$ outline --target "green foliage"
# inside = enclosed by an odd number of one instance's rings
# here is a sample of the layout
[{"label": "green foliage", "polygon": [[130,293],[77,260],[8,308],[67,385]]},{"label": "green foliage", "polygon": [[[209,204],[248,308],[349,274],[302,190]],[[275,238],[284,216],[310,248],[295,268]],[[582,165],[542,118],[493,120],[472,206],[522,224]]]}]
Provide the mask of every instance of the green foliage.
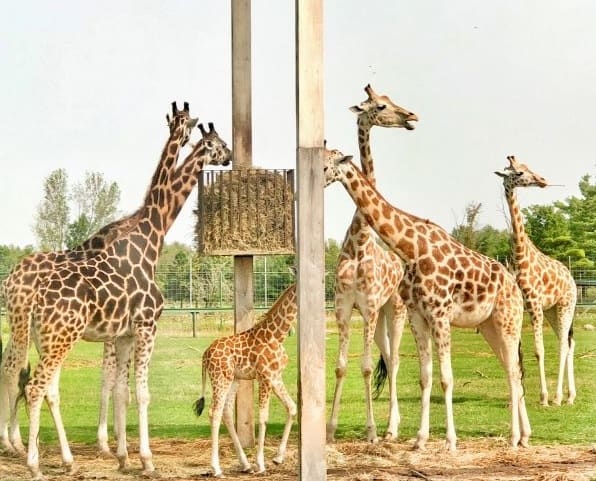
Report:
[{"label": "green foliage", "polygon": [[0,280],[24,257],[34,252],[33,246],[26,246],[22,248],[10,245],[0,245]]},{"label": "green foliage", "polygon": [[[64,169],[57,169],[48,176],[44,183],[44,196],[38,209],[35,227],[35,233],[41,250],[61,250],[65,248],[73,248],[80,244],[105,225],[114,220],[120,198],[120,190],[116,182],[108,184],[100,173],[86,173],[84,181],[74,185],[72,194],[68,195],[68,175]],[[68,203],[69,199],[73,200],[78,216],[73,222],[69,222],[70,207]]]},{"label": "green foliage", "polygon": [[[198,338],[192,338],[189,318],[163,316],[159,323],[158,333],[150,371],[150,429],[152,438],[208,438],[210,433],[208,416],[195,417],[191,408],[200,391],[200,358],[207,346],[217,337],[231,333],[232,325],[226,320],[225,331],[212,331],[200,320]],[[510,415],[507,382],[502,368],[483,338],[472,329],[454,329],[452,339],[452,361],[454,377],[454,414],[458,437],[463,440],[486,436],[508,438]],[[533,355],[533,336],[529,324],[523,329],[523,344],[525,372],[525,396],[533,432],[531,442],[535,446],[543,444],[578,444],[588,446],[596,439],[596,403],[596,379],[593,374],[596,369],[596,359],[593,355],[596,333],[580,328],[584,323],[596,323],[596,317],[586,315],[576,320],[576,357],[575,362],[578,396],[574,405],[543,408],[539,403],[539,384],[537,363]],[[68,357],[61,375],[61,402],[64,421],[71,442],[94,445],[100,384],[102,343],[78,342]],[[344,384],[337,439],[365,439],[365,406],[363,400],[363,384],[359,359],[362,353],[361,324],[355,321],[351,338],[348,373]],[[402,442],[415,438],[419,423],[420,399],[418,358],[412,336],[405,331],[400,349],[401,360],[398,378],[398,395],[401,418],[399,437]],[[441,439],[445,434],[445,414],[438,365],[435,358],[431,410],[431,439]],[[338,349],[338,336],[334,324],[330,321],[326,346],[326,378],[327,416],[330,411],[335,381],[335,361]],[[291,395],[296,401],[298,372],[297,353],[297,336],[289,336],[285,343],[290,362],[284,373],[284,379]],[[546,366],[550,389],[554,389],[558,363],[556,359],[557,343],[552,329],[545,329]],[[280,438],[286,413],[277,399],[273,396],[267,436]],[[57,446],[56,432],[45,404],[42,410],[40,444]],[[375,416],[380,434],[384,431],[388,410],[388,393],[386,388],[374,403]],[[129,405],[127,427],[132,440],[138,436],[136,405],[134,401]],[[27,432],[28,418],[21,404],[19,416],[24,436]],[[297,429],[294,423],[291,442],[295,443]],[[31,349],[32,366],[36,363],[35,350]],[[209,407],[212,398],[209,387],[206,400]],[[4,323],[3,341],[7,340],[7,328]]]},{"label": "green foliage", "polygon": [[60,250],[64,249],[68,226],[69,206],[68,207],[67,181],[68,177],[65,169],[57,169],[50,174],[44,181],[44,196],[42,201],[38,208],[35,226],[35,233],[37,237],[39,245],[42,250]]}]

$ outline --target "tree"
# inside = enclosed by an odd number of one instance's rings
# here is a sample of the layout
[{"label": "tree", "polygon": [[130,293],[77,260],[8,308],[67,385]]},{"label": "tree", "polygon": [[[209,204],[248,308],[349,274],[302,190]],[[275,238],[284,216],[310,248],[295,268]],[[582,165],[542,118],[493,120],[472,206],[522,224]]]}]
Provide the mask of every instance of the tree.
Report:
[{"label": "tree", "polygon": [[34,252],[33,246],[29,245],[22,248],[11,245],[0,245],[0,280],[4,278],[13,267],[24,257]]},{"label": "tree", "polygon": [[452,231],[451,235],[456,239],[467,247],[476,250],[477,238],[477,230],[478,218],[482,204],[471,202],[465,207],[464,221],[457,224]]},{"label": "tree", "polygon": [[71,225],[80,241],[69,247],[74,247],[82,242],[105,225],[114,220],[117,211],[117,207],[120,200],[120,189],[116,182],[108,183],[104,178],[102,174],[97,172],[86,172],[84,181],[74,185],[71,197],[75,204],[78,213],[78,217]]},{"label": "tree", "polygon": [[328,239],[325,244],[325,299],[333,299],[335,291],[335,272],[341,250],[341,246],[336,239]]},{"label": "tree", "polygon": [[62,250],[65,246],[65,242],[67,234],[69,209],[67,198],[67,175],[65,169],[57,169],[50,174],[44,181],[44,197],[38,208],[34,229],[39,245],[42,250]]},{"label": "tree", "polygon": [[[583,250],[583,256],[579,256],[575,259],[572,258],[574,267],[593,267],[596,262],[596,183],[591,182],[591,176],[586,174],[580,179],[579,186],[580,192],[582,197],[570,197],[564,202],[556,203],[556,206],[568,216],[569,222],[569,233],[571,238],[575,241],[576,247]],[[570,253],[578,253],[574,249]]]},{"label": "tree", "polygon": [[[46,179],[44,185],[44,197],[38,209],[34,230],[41,250],[61,250],[65,248],[73,248],[80,244],[103,226],[114,220],[120,198],[120,190],[116,182],[107,183],[101,173],[87,172],[84,181],[74,185],[72,194],[68,194],[68,177],[65,169],[56,169]],[[78,217],[73,221],[69,223],[69,215],[70,211],[69,200],[73,203]]]}]

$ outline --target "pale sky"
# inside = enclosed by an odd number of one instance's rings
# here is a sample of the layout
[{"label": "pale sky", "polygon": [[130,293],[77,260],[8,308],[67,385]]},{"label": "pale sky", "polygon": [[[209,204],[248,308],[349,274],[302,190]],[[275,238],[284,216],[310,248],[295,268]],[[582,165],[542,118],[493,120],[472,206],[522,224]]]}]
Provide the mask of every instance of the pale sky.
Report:
[{"label": "pale sky", "polygon": [[[347,108],[365,99],[363,88],[369,81],[377,93],[389,95],[396,103],[418,114],[420,120],[415,131],[376,128],[371,135],[379,190],[392,204],[450,229],[462,218],[466,203],[483,202],[480,223],[505,228],[501,182],[492,172],[506,166],[506,155],[513,154],[558,187],[520,191],[521,205],[546,204],[578,194],[577,182],[584,173],[596,174],[596,54],[596,2],[589,0],[417,0],[326,0],[325,13],[325,135],[330,146],[358,156],[356,118]],[[0,20],[0,91],[3,113],[0,117],[0,193],[0,244],[34,245],[33,223],[45,179],[53,169],[66,168],[71,183],[82,180],[86,171],[98,171],[122,188],[121,214],[130,213],[139,207],[168,134],[164,117],[172,101],[190,102],[191,112],[205,122],[213,121],[220,135],[231,144],[231,86],[230,1],[167,0],[81,2],[73,0],[37,1],[3,2]],[[253,41],[253,165],[270,168],[295,167],[294,1],[252,0]],[[325,193],[325,237],[342,241],[354,211],[352,200],[338,183]],[[192,244],[196,196],[194,192],[165,241]]]}]

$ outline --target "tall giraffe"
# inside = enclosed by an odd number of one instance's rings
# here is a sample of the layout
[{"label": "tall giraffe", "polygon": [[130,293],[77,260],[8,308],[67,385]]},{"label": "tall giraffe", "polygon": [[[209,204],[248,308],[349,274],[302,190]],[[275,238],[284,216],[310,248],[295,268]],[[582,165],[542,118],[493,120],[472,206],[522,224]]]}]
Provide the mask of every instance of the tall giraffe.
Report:
[{"label": "tall giraffe", "polygon": [[243,472],[251,472],[252,468],[241,445],[234,424],[233,410],[239,380],[257,380],[259,385],[259,425],[256,458],[257,472],[261,473],[265,471],[264,455],[264,443],[271,391],[280,399],[286,410],[287,417],[281,441],[273,461],[278,464],[282,464],[293,419],[298,411],[296,405],[289,395],[283,381],[282,374],[288,362],[288,357],[282,345],[297,317],[296,287],[295,283],[284,291],[259,322],[249,329],[240,333],[215,340],[204,352],[202,358],[202,388],[200,397],[195,404],[195,414],[200,415],[204,409],[206,378],[208,374],[211,383],[213,400],[209,411],[212,445],[211,465],[214,476],[219,477],[223,475],[219,460],[219,433],[222,417],[234,444]]},{"label": "tall giraffe", "polygon": [[[137,222],[123,237],[117,239],[94,258],[70,261],[42,281],[36,296],[33,315],[34,331],[39,333],[38,346],[40,357],[32,378],[25,390],[30,416],[29,441],[27,463],[34,477],[42,477],[39,469],[37,439],[39,428],[39,413],[44,395],[66,356],[76,341],[80,339],[95,341],[115,340],[118,370],[127,364],[134,345],[136,388],[136,395],[139,417],[139,448],[144,473],[154,472],[148,437],[147,409],[149,401],[148,381],[148,366],[154,343],[156,321],[163,307],[163,299],[154,279],[155,269],[168,221],[173,172],[180,149],[188,140],[190,129],[186,120],[175,127],[176,139],[167,149],[154,174]],[[125,432],[118,426],[125,426],[125,405],[128,394],[127,387],[123,390],[117,388],[114,393],[116,433]],[[125,436],[119,436],[117,454],[121,467],[125,466],[128,458]],[[223,163],[223,151],[212,152],[211,162]],[[68,465],[72,463],[71,457],[62,461]]]},{"label": "tall giraffe", "polygon": [[[231,153],[214,128],[213,123],[208,123],[209,131],[205,130],[202,124],[198,124],[203,138],[194,146],[192,151],[176,169],[171,188],[172,201],[170,207],[169,219],[164,227],[167,233],[196,185],[200,174],[207,162],[212,151],[223,148],[224,152],[223,158],[230,159]],[[115,346],[113,342],[104,342],[104,348],[102,370],[102,380],[99,417],[97,436],[100,453],[110,455],[110,449],[108,445],[108,405],[110,395],[116,386],[117,378],[117,368]],[[124,384],[128,385],[128,377],[129,365],[119,372],[119,383],[123,386],[119,389],[125,389]],[[222,165],[227,165],[228,161],[224,161]],[[120,434],[116,433],[117,439]]]},{"label": "tall giraffe", "polygon": [[357,169],[349,157],[324,163],[326,185],[338,180],[342,183],[365,218],[385,242],[405,262],[405,273],[400,288],[400,294],[407,306],[419,356],[422,394],[420,426],[415,444],[415,448],[424,448],[429,436],[429,419],[432,376],[432,339],[438,354],[446,412],[446,448],[453,452],[456,447],[456,436],[452,407],[453,377],[451,365],[451,326],[476,328],[482,333],[506,371],[509,385],[511,406],[511,446],[527,446],[531,429],[526,409],[522,381],[521,350],[521,332],[523,312],[522,294],[513,277],[500,263],[465,247],[437,225],[394,207],[385,200],[365,176]]},{"label": "tall giraffe", "polygon": [[[333,441],[337,427],[341,397],[347,369],[351,317],[353,308],[357,307],[363,317],[363,329],[364,347],[361,359],[361,372],[364,380],[366,409],[366,433],[369,442],[377,442],[378,438],[372,402],[371,379],[373,370],[371,349],[374,338],[388,367],[390,408],[385,440],[397,438],[400,419],[397,396],[396,379],[399,366],[399,347],[407,314],[406,308],[398,293],[398,287],[403,275],[402,263],[398,256],[380,245],[377,236],[357,209],[343,241],[336,269],[335,296],[335,313],[339,334],[339,347],[336,371],[336,382],[331,413],[327,428],[327,441]],[[415,128],[411,122],[419,120],[415,114],[396,105],[389,97],[376,94],[368,84],[364,89],[368,98],[358,105],[353,106],[349,109],[357,115],[358,138],[362,170],[374,186],[375,181],[373,160],[370,147],[370,131],[373,126],[405,128],[410,131]]]},{"label": "tall giraffe", "polygon": [[[108,245],[128,231],[138,222],[141,209],[132,214],[109,223],[80,245],[71,250],[52,252],[39,252],[26,257],[15,266],[5,281],[5,291],[8,321],[10,328],[10,340],[0,370],[0,447],[10,452],[26,453],[22,442],[16,412],[16,394],[18,373],[27,363],[30,334],[30,327],[34,298],[41,281],[50,273],[56,270],[63,264],[70,260],[76,261],[98,255]],[[163,150],[162,157],[163,162],[170,146],[178,142],[179,133],[175,132],[176,127],[188,122],[188,130],[196,125],[197,119],[190,119],[188,103],[185,102],[183,110],[178,109],[177,104],[172,102],[172,117],[167,116],[170,129],[170,136]],[[59,409],[58,374],[54,383],[49,386],[47,399],[59,436],[63,457],[68,458],[68,448]]]},{"label": "tall giraffe", "polygon": [[540,380],[540,394],[541,404],[548,405],[548,394],[545,371],[545,362],[543,335],[543,323],[545,316],[559,339],[559,367],[556,393],[553,403],[560,406],[563,396],[563,388],[565,368],[567,364],[568,395],[567,404],[573,404],[576,394],[574,375],[574,354],[575,342],[573,338],[573,319],[577,297],[577,287],[569,270],[561,262],[542,253],[531,241],[525,231],[522,213],[515,192],[516,187],[538,186],[542,188],[548,185],[546,180],[532,171],[524,164],[517,161],[514,156],[508,156],[509,166],[502,171],[494,173],[502,178],[512,224],[513,262],[516,278],[524,296],[525,306],[531,317],[534,332],[535,352],[539,366]]}]

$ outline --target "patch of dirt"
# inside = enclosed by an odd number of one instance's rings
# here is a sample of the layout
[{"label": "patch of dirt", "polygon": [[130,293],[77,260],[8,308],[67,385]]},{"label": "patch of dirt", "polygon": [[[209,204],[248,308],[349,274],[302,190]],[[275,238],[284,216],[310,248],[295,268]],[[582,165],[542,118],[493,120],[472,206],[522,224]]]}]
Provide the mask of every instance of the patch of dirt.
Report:
[{"label": "patch of dirt", "polygon": [[[429,442],[426,451],[412,451],[412,442],[383,443],[372,445],[363,441],[339,442],[327,446],[327,479],[358,481],[444,481],[448,480],[485,481],[586,481],[596,480],[596,447],[582,446],[534,446],[525,449],[511,450],[503,439],[479,439],[458,442],[458,452],[451,454],[445,451],[441,441]],[[64,481],[85,480],[130,481],[141,477],[140,462],[136,456],[137,446],[130,443],[131,468],[126,472],[118,472],[115,458],[101,458],[93,446],[72,445],[77,469],[74,474],[66,474],[61,466],[60,454],[57,445],[41,449],[42,469],[48,480]],[[192,441],[153,439],[151,445],[158,477],[165,480],[188,481],[202,479],[210,472],[210,441],[206,439]],[[245,480],[255,477],[276,481],[297,479],[299,457],[296,438],[291,440],[284,463],[276,466],[271,460],[277,450],[273,441],[266,446],[267,473],[258,475],[240,473],[232,443],[223,434],[220,458],[225,477],[230,480]],[[4,481],[28,481],[30,477],[24,459],[0,453],[0,479]],[[247,455],[254,458],[254,449],[248,449]]]}]

